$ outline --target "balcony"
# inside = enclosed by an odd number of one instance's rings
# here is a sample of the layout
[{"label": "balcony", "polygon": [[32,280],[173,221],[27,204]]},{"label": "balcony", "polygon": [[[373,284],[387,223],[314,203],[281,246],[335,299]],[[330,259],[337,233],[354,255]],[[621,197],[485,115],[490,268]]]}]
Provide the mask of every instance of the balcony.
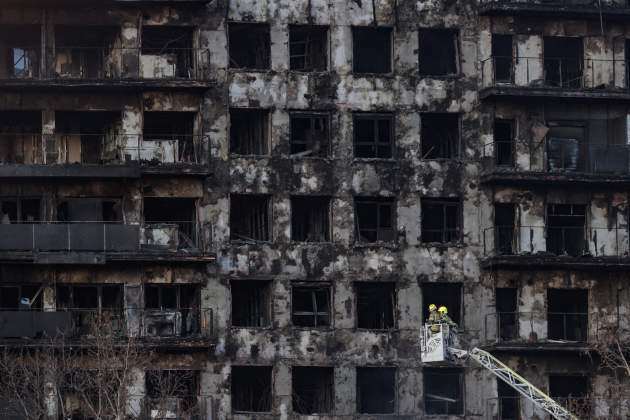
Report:
[{"label": "balcony", "polygon": [[630,15],[630,8],[625,0],[604,0],[599,3],[588,0],[481,0],[479,7],[479,15],[492,15],[549,16],[565,18],[599,19],[600,15],[608,20],[622,20]]},{"label": "balcony", "polygon": [[54,134],[0,133],[0,177],[5,178],[66,177],[103,178],[139,178],[142,173],[176,173],[180,175],[207,175],[208,171],[207,161],[202,152],[204,144],[208,144],[208,136],[182,135],[102,134]]},{"label": "balcony", "polygon": [[525,268],[534,266],[547,267],[566,267],[578,269],[598,269],[605,268],[612,269],[627,268],[630,264],[628,227],[599,227],[569,226],[565,227],[557,226],[496,226],[483,230],[483,252],[482,267],[501,267]]},{"label": "balcony", "polygon": [[[619,396],[613,397],[609,396],[599,397],[595,396],[587,397],[559,397],[551,395],[553,399],[564,407],[578,418],[583,419],[603,420],[608,419],[625,419],[630,411],[630,400]],[[528,418],[533,413],[538,418],[548,418],[548,415],[540,409],[535,408],[533,404],[528,401],[517,396],[504,396],[486,399],[486,414],[485,418],[489,420],[515,420]],[[526,406],[530,407],[526,412],[525,408]]]},{"label": "balcony", "polygon": [[549,137],[539,142],[496,141],[484,145],[482,151],[482,169],[481,182],[490,184],[525,185],[538,184],[548,186],[550,182],[582,187],[592,185],[601,188],[606,188],[630,185],[630,146],[626,144],[590,144],[573,139]]},{"label": "balcony", "polygon": [[206,88],[210,79],[210,54],[208,49],[194,48],[138,48],[94,47],[60,47],[47,49],[14,47],[8,49],[14,59],[0,68],[0,86],[8,88],[13,87],[79,87],[84,86],[113,88],[118,87],[126,89],[148,85],[152,87]]},{"label": "balcony", "polygon": [[480,100],[497,96],[516,97],[564,98],[579,99],[620,100],[630,100],[628,69],[630,69],[625,59],[608,59],[537,57],[514,57],[492,56],[481,61],[480,65],[481,73],[481,83]]},{"label": "balcony", "polygon": [[195,222],[169,222],[157,222],[133,224],[94,222],[47,222],[0,224],[0,260],[32,262],[46,264],[103,264],[107,261],[174,261],[206,263],[214,259],[203,250],[202,237]]}]

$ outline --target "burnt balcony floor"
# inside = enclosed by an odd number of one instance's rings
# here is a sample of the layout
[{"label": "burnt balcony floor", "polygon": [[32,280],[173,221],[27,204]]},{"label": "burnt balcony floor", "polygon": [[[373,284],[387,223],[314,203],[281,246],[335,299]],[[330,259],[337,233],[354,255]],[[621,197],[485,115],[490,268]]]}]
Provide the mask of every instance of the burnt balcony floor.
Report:
[{"label": "burnt balcony floor", "polygon": [[607,101],[620,102],[630,101],[630,90],[623,88],[565,88],[551,87],[517,86],[508,84],[502,85],[498,84],[493,86],[482,88],[479,92],[479,98],[482,100],[502,97],[516,100],[520,99],[537,98],[543,99],[548,98],[596,101]]},{"label": "burnt balcony floor", "polygon": [[614,7],[605,5],[600,9],[591,4],[574,4],[568,1],[548,2],[542,3],[530,1],[482,1],[479,7],[478,15],[495,16],[507,15],[520,16],[542,16],[549,17],[554,16],[565,19],[571,18],[594,19],[599,19],[600,15],[607,20],[626,20],[630,15],[630,8],[626,7]]},{"label": "burnt balcony floor", "polygon": [[143,91],[148,89],[153,90],[192,90],[203,91],[213,87],[213,82],[205,80],[175,79],[99,79],[92,80],[88,79],[43,79],[35,78],[31,79],[19,78],[15,79],[4,79],[0,80],[0,89],[12,91],[18,90],[33,89],[40,91],[57,91],[71,89],[82,89],[97,90],[109,92],[114,91]]},{"label": "burnt balcony floor", "polygon": [[630,186],[630,173],[622,174],[601,173],[571,172],[527,171],[510,168],[503,168],[495,167],[482,171],[480,179],[481,183],[486,185],[539,186],[548,187],[550,183],[565,186],[582,187],[586,187],[590,186],[605,189],[625,187]]},{"label": "burnt balcony floor", "polygon": [[586,255],[582,256],[555,255],[546,253],[539,253],[537,254],[501,255],[488,256],[481,259],[481,267],[487,269],[494,269],[498,268],[531,270],[532,268],[541,269],[564,269],[587,270],[606,270],[617,271],[630,270],[630,256],[598,256],[598,257]]}]

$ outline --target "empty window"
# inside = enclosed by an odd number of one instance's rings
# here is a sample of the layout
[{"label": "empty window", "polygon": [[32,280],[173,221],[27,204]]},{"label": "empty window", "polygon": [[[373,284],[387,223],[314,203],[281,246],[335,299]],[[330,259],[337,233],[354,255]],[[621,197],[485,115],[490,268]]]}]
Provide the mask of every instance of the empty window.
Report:
[{"label": "empty window", "polygon": [[42,300],[43,286],[35,285],[5,285],[0,287],[0,310],[7,311],[22,309],[26,310],[33,309],[41,309],[42,305]]},{"label": "empty window", "polygon": [[395,319],[394,315],[395,309],[395,283],[389,283],[359,282],[355,284],[357,303],[357,327],[367,329],[390,329],[395,327]]},{"label": "empty window", "polygon": [[296,113],[291,115],[290,121],[291,133],[290,141],[291,143],[291,155],[304,156],[327,157],[329,154],[329,114],[308,114]]},{"label": "empty window", "polygon": [[190,78],[194,76],[193,41],[193,28],[182,26],[171,26],[161,25],[157,26],[143,25],[142,30],[142,44],[140,62],[141,74],[143,78]]},{"label": "empty window", "polygon": [[496,318],[499,337],[502,341],[512,340],[518,337],[518,321],[517,304],[517,288],[495,288],[495,305],[497,314],[497,318]]},{"label": "empty window", "polygon": [[578,418],[589,418],[593,415],[590,394],[589,378],[584,375],[551,374],[549,377],[549,396],[566,408]]},{"label": "empty window", "polygon": [[319,26],[290,26],[290,31],[289,35],[290,43],[290,69],[297,71],[325,71],[327,68],[328,32],[327,27]]},{"label": "empty window", "polygon": [[156,238],[160,236],[168,236],[170,244],[176,244],[177,248],[184,249],[195,249],[198,245],[198,235],[196,224],[196,200],[192,198],[156,197],[145,197],[143,203],[144,219],[147,233],[148,233]]},{"label": "empty window", "polygon": [[547,305],[548,339],[584,342],[587,341],[588,311],[588,290],[584,289],[547,289]]},{"label": "empty window", "polygon": [[230,109],[230,149],[231,153],[242,155],[264,155],[269,154],[269,116],[268,111],[256,109]]},{"label": "empty window", "polygon": [[271,282],[258,280],[240,280],[231,282],[232,310],[232,325],[238,327],[269,327],[271,320]]},{"label": "empty window", "polygon": [[47,137],[46,152],[46,163],[72,163],[99,164],[117,159],[116,152],[119,146],[120,139],[117,134],[121,123],[121,112],[71,111],[56,111],[55,116],[55,123],[56,137]]},{"label": "empty window", "polygon": [[544,68],[545,81],[549,86],[576,88],[582,86],[583,61],[583,42],[582,38],[567,37],[543,37]]},{"label": "empty window", "polygon": [[97,309],[101,310],[114,309],[120,309],[123,305],[123,285],[57,285],[55,295],[57,308],[68,309]]},{"label": "empty window", "polygon": [[498,406],[498,420],[518,420],[521,418],[520,413],[520,397],[518,392],[510,386],[506,384],[503,380],[497,379]]},{"label": "empty window", "polygon": [[294,326],[315,328],[320,327],[327,327],[331,326],[331,314],[330,287],[312,286],[294,286],[292,289],[292,322]]},{"label": "empty window", "polygon": [[518,237],[515,224],[516,218],[516,207],[514,203],[494,203],[494,231],[495,251],[500,254],[505,255],[510,255],[518,250],[517,245],[515,241]]},{"label": "empty window", "polygon": [[396,399],[396,369],[392,367],[361,367],[356,370],[357,376],[357,409],[358,413],[367,414],[388,414],[395,413]]},{"label": "empty window", "polygon": [[513,78],[513,41],[511,35],[504,35],[492,34],[492,54],[494,74],[494,81],[502,83],[511,83]]},{"label": "empty window", "polygon": [[40,46],[41,42],[41,25],[0,25],[0,53],[3,58],[0,68],[0,78],[31,78],[39,76],[39,72],[41,52]]},{"label": "empty window", "polygon": [[0,114],[0,163],[19,164],[31,164],[42,163],[42,137],[41,132],[42,120],[41,111],[2,111]]},{"label": "empty window", "polygon": [[334,372],[333,368],[325,367],[300,367],[294,366],[292,369],[292,389],[293,411],[302,414],[322,414],[332,412],[334,403]]},{"label": "empty window", "polygon": [[448,243],[460,241],[461,205],[459,198],[444,198],[436,199],[424,198],[421,205],[422,217],[421,230],[422,242],[429,243]]},{"label": "empty window", "polygon": [[106,199],[104,198],[67,198],[60,201],[57,207],[57,221],[70,222],[121,222],[123,217],[122,210],[121,199],[113,198]]},{"label": "empty window", "polygon": [[355,221],[357,241],[367,243],[381,241],[396,241],[396,218],[395,201],[393,198],[377,197],[371,198],[363,197],[355,197]]},{"label": "empty window", "polygon": [[459,157],[459,141],[460,137],[459,120],[459,115],[454,113],[423,113],[421,117],[421,131],[422,157],[425,159],[452,159]]},{"label": "empty window", "polygon": [[199,285],[179,285],[145,284],[144,289],[145,310],[143,314],[143,333],[148,336],[184,336],[199,333],[201,326],[200,299]]},{"label": "empty window", "polygon": [[231,392],[232,410],[235,412],[267,412],[271,411],[272,401],[272,367],[268,366],[232,366],[231,371]]},{"label": "empty window", "polygon": [[419,53],[420,69],[421,74],[432,76],[438,76],[454,74],[458,73],[458,38],[456,30],[444,29],[421,29],[419,33],[420,41]]},{"label": "empty window", "polygon": [[145,308],[150,309],[158,309],[162,310],[177,309],[185,309],[198,308],[199,302],[199,286],[195,285],[174,285],[148,284],[144,286],[145,302]]},{"label": "empty window", "polygon": [[141,148],[138,158],[143,161],[167,163],[190,162],[199,162],[198,155],[195,145],[197,139],[193,136],[194,128],[195,113],[191,112],[145,112],[143,116],[143,132]]},{"label": "empty window", "polygon": [[269,196],[263,195],[244,195],[234,194],[230,196],[230,236],[232,240],[267,241],[271,239],[271,222],[270,218],[271,212],[271,202]]},{"label": "empty window", "polygon": [[586,250],[585,232],[586,214],[586,206],[574,204],[549,204],[547,207],[547,236],[546,241],[547,247],[547,251],[559,255],[581,256]]},{"label": "empty window", "polygon": [[330,240],[330,198],[326,197],[291,197],[292,240],[299,241],[312,241],[321,242]]},{"label": "empty window", "polygon": [[111,64],[113,60],[111,47],[115,42],[116,35],[120,33],[120,28],[113,26],[91,26],[89,31],[85,31],[85,26],[55,25],[54,30],[55,41],[54,58],[54,73],[57,78],[78,78],[95,79],[112,76],[111,71]]},{"label": "empty window", "polygon": [[463,415],[463,374],[461,369],[441,368],[423,368],[424,400],[425,414],[430,415]]},{"label": "empty window", "polygon": [[449,317],[456,323],[460,325],[461,319],[461,284],[457,283],[431,282],[431,283],[422,283],[422,295],[423,319],[428,320],[429,315],[428,306],[431,304],[435,304],[438,308],[444,306],[447,308]]},{"label": "empty window", "polygon": [[242,69],[264,70],[270,68],[270,30],[269,25],[265,24],[243,23],[229,23],[229,68]]},{"label": "empty window", "polygon": [[42,213],[41,204],[41,200],[37,198],[5,197],[0,197],[0,224],[25,223],[40,221]]},{"label": "empty window", "polygon": [[550,121],[546,124],[550,127],[546,137],[547,154],[547,170],[555,172],[574,172],[584,169],[585,157],[580,151],[582,144],[587,144],[588,140],[587,135],[587,122],[583,121]]},{"label": "empty window", "polygon": [[514,120],[496,119],[495,118],[494,123],[493,137],[494,135],[494,152],[495,164],[498,166],[514,166],[515,142]]},{"label": "empty window", "polygon": [[354,151],[355,157],[362,158],[392,158],[393,154],[394,124],[394,120],[392,114],[355,114],[354,119]]},{"label": "empty window", "polygon": [[391,72],[392,36],[391,28],[353,27],[353,69],[354,73],[368,73],[383,74]]}]

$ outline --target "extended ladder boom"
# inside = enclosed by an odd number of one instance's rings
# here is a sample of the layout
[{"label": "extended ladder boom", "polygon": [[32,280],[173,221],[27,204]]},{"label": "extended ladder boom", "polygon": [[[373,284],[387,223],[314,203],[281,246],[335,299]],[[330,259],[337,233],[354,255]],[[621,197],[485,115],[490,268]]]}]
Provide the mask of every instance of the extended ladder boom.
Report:
[{"label": "extended ladder boom", "polygon": [[[522,395],[544,410],[557,420],[580,420],[575,416],[543,392],[489,353],[478,348],[474,348],[467,354],[472,358],[510,386]],[[455,349],[452,353],[466,353]]]}]

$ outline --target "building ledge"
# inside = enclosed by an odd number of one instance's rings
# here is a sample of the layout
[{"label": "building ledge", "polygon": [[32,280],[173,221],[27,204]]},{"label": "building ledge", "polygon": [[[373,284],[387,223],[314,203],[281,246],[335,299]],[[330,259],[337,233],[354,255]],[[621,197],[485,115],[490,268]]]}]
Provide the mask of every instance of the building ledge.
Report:
[{"label": "building ledge", "polygon": [[566,4],[571,2],[564,1],[539,3],[531,1],[485,1],[480,4],[478,11],[479,15],[491,16],[498,15],[509,15],[536,16],[543,15],[547,17],[556,17],[566,19],[572,18],[595,19],[602,17],[608,20],[624,20],[630,17],[630,8],[624,7],[612,7],[604,5],[601,9],[595,6],[594,3],[582,4]]},{"label": "building ledge", "polygon": [[108,91],[133,90],[140,91],[148,89],[155,90],[208,90],[214,83],[206,80],[168,79],[114,79],[84,80],[58,79],[4,79],[0,81],[0,89],[7,90],[19,90],[26,89],[49,90],[78,89],[103,90]]},{"label": "building ledge", "polygon": [[151,175],[178,176],[199,176],[204,177],[210,175],[211,171],[208,165],[198,164],[172,164],[150,165],[143,164],[141,167],[142,174]]},{"label": "building ledge", "polygon": [[480,178],[481,184],[498,185],[539,185],[548,187],[550,183],[580,187],[593,186],[600,188],[604,188],[608,187],[613,188],[626,187],[630,186],[630,173],[626,174],[598,174],[579,172],[546,172],[491,169],[493,170],[483,171]]},{"label": "building ledge", "polygon": [[542,254],[524,255],[504,255],[484,257],[480,261],[481,267],[487,269],[502,268],[531,270],[533,266],[536,268],[553,269],[557,268],[562,269],[589,270],[630,270],[630,256],[604,256],[600,257],[586,256],[577,257],[569,256],[559,256],[541,253]]},{"label": "building ledge", "polygon": [[587,343],[579,342],[507,342],[503,343],[497,343],[480,346],[483,349],[490,352],[531,352],[535,353],[542,352],[567,352],[584,353],[589,352],[589,346]]},{"label": "building ledge", "polygon": [[479,97],[481,100],[499,97],[514,98],[512,99],[537,97],[541,98],[574,99],[609,101],[630,101],[630,90],[618,88],[599,89],[579,88],[572,89],[568,88],[540,87],[506,85],[504,86],[495,86],[482,88],[479,93]]},{"label": "building ledge", "polygon": [[79,178],[140,178],[141,173],[139,165],[96,165],[74,164],[51,165],[23,164],[0,164],[0,178],[43,178],[56,177]]},{"label": "building ledge", "polygon": [[102,265],[111,262],[117,262],[121,263],[130,262],[164,262],[205,264],[214,262],[216,257],[212,254],[197,252],[140,251],[136,252],[119,252],[115,253],[111,252],[44,252],[22,251],[2,251],[0,254],[0,262],[11,263],[24,263],[54,265]]},{"label": "building ledge", "polygon": [[[160,351],[171,350],[178,351],[199,349],[204,350],[212,348],[217,344],[209,337],[198,337],[148,338],[144,337],[135,339],[134,343],[145,348]],[[59,344],[54,342],[54,339],[48,338],[0,338],[0,348],[45,348],[58,346]],[[70,345],[74,348],[91,348],[95,347],[94,342],[88,338],[67,339],[65,344]],[[124,347],[128,341],[121,339],[119,346]]]}]

